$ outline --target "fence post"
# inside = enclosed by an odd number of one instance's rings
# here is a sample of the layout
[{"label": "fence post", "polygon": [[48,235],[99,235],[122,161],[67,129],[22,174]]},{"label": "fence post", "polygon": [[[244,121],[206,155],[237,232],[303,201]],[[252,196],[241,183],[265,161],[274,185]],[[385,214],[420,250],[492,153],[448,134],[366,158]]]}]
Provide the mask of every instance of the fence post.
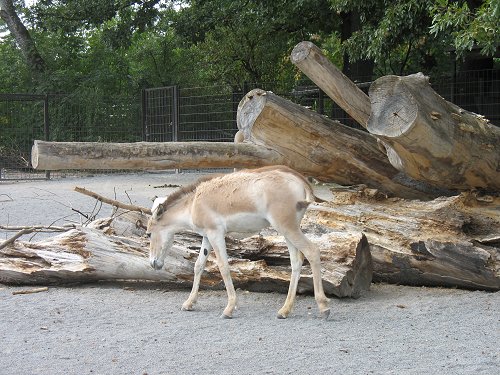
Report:
[{"label": "fence post", "polygon": [[179,122],[179,116],[180,102],[179,104],[180,92],[179,87],[180,86],[177,85],[173,86],[172,111],[172,130],[173,132],[172,137],[174,142],[178,142]]},{"label": "fence post", "polygon": [[[50,141],[50,128],[49,107],[49,94],[45,94],[44,99],[44,137],[45,141]],[[45,173],[46,179],[50,179],[50,171],[46,171]]]},{"label": "fence post", "polygon": [[142,132],[142,139],[143,141],[147,141],[146,116],[146,89],[142,89],[141,92],[141,112]]}]

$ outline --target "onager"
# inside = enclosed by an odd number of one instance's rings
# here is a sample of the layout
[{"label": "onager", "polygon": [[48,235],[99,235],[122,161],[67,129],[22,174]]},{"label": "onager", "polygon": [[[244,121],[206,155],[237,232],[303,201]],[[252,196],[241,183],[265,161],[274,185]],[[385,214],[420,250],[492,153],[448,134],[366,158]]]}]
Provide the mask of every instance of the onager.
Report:
[{"label": "onager", "polygon": [[320,255],[319,250],[301,231],[300,224],[308,205],[315,200],[312,188],[304,177],[295,171],[285,166],[277,166],[250,170],[243,170],[225,175],[201,179],[196,183],[181,189],[166,198],[157,198],[152,207],[152,216],[148,224],[147,234],[150,238],[150,263],[153,268],[158,270],[163,267],[166,254],[171,247],[175,233],[186,230],[194,231],[203,236],[200,252],[194,267],[194,279],[191,293],[182,306],[182,310],[191,310],[197,299],[201,275],[211,249],[215,251],[218,266],[227,290],[228,303],[221,317],[231,318],[236,305],[236,295],[230,273],[225,240],[226,233],[235,232],[243,233],[256,232],[266,227],[271,226],[284,236],[289,250],[292,270],[288,294],[284,305],[278,312],[278,318],[286,318],[289,314],[294,302],[304,256],[308,259],[312,269],[315,297],[320,312],[326,319],[329,315],[328,300],[324,293],[321,277]]}]

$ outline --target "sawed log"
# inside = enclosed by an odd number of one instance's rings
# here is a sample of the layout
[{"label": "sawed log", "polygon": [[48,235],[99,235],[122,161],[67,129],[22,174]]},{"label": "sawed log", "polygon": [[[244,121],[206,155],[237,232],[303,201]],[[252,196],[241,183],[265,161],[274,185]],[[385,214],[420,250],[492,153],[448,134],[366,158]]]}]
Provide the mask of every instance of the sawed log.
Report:
[{"label": "sawed log", "polygon": [[275,150],[284,158],[285,164],[308,176],[312,176],[321,181],[334,182],[343,185],[364,184],[395,196],[410,198],[427,198],[434,193],[420,190],[418,185],[411,185],[407,178],[389,163],[384,152],[379,148],[376,138],[365,132],[351,128],[267,91],[253,89],[239,103],[237,117],[238,128],[247,143],[251,143]]},{"label": "sawed log", "polygon": [[482,188],[493,191],[500,191],[500,128],[491,124],[481,116],[463,109],[445,100],[430,87],[428,78],[420,73],[404,77],[394,76],[387,76],[377,79],[372,85],[369,92],[372,108],[372,112],[367,129],[382,140],[388,152],[389,159],[392,165],[417,180],[424,181],[443,188],[464,190]]},{"label": "sawed log", "polygon": [[32,150],[31,160],[33,168],[43,170],[80,169],[93,169],[97,170],[108,169],[131,170],[160,170],[182,168],[244,168],[283,164],[283,157],[274,150],[251,144],[238,144],[226,142],[158,142],[116,143],[92,142],[52,142],[35,140]]},{"label": "sawed log", "polygon": [[304,41],[297,44],[292,51],[291,56],[291,61],[324,92],[333,100],[356,121],[366,129],[371,110],[370,100],[366,94],[361,90],[334,65],[321,51],[318,47],[311,42]]}]

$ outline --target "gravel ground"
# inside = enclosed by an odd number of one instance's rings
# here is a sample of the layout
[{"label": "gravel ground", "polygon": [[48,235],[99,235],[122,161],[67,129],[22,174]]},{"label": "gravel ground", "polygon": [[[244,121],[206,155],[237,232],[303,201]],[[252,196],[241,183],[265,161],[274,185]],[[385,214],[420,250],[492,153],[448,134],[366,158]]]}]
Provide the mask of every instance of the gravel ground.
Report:
[{"label": "gravel ground", "polygon": [[[225,291],[202,291],[196,311],[179,311],[190,291],[152,283],[101,283],[81,286],[51,287],[47,292],[14,296],[13,292],[32,288],[0,285],[0,374],[240,374],[498,374],[500,370],[500,293],[373,284],[371,291],[358,300],[331,299],[331,318],[326,321],[318,317],[313,296],[299,296],[293,314],[286,321],[274,318],[285,298],[284,294],[238,291],[239,309],[231,321],[218,318],[226,303]],[[168,194],[172,188],[154,188],[167,184],[185,184],[196,178],[195,174],[133,174],[28,182],[0,182],[0,225],[62,224],[69,221],[79,221],[81,216],[72,209],[88,214],[95,213],[93,199],[71,191],[74,186],[81,186],[107,196],[149,207],[151,196]],[[110,209],[104,206],[97,216],[108,216]],[[0,232],[1,240],[13,234]],[[33,240],[48,236],[39,234]]]}]

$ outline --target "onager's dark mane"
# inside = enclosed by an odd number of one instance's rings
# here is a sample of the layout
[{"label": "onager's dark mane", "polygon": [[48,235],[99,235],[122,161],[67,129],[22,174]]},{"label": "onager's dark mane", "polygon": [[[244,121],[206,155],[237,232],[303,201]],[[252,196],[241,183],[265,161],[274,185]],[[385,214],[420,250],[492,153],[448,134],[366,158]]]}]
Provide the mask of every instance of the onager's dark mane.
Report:
[{"label": "onager's dark mane", "polygon": [[223,176],[223,174],[212,174],[214,175],[209,175],[202,177],[195,182],[189,185],[183,187],[177,190],[167,197],[166,201],[162,205],[164,210],[166,210],[170,207],[174,205],[179,199],[194,192],[199,185],[204,182],[209,181],[215,178]]}]

